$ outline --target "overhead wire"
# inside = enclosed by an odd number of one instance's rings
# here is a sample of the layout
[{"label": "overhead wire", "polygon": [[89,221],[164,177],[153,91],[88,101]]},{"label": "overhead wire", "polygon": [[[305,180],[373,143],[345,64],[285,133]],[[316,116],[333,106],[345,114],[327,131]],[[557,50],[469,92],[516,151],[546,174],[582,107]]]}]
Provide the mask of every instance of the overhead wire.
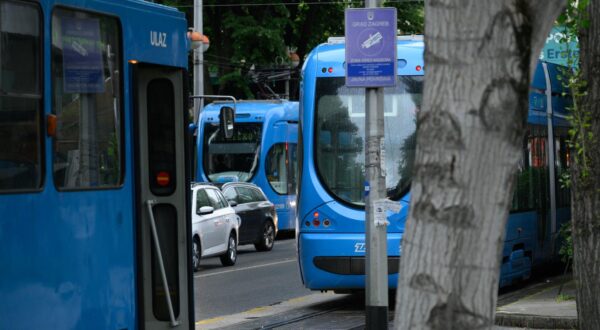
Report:
[{"label": "overhead wire", "polygon": [[[350,0],[348,1],[327,1],[319,2],[315,1],[307,2],[283,2],[261,3],[249,3],[227,4],[203,4],[203,7],[247,7],[270,6],[283,5],[287,6],[300,5],[341,5],[360,4],[364,4],[365,1],[361,0]],[[385,1],[385,3],[395,3],[412,2],[423,3],[425,0],[391,0],[389,1]],[[192,8],[194,5],[176,5],[173,7],[182,8]]]}]

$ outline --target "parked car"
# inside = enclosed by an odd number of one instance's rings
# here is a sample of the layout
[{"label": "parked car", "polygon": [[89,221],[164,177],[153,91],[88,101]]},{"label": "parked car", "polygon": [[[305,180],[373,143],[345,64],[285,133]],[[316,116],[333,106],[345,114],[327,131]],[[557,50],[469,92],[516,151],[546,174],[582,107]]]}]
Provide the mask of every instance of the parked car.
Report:
[{"label": "parked car", "polygon": [[234,265],[237,259],[237,251],[238,235],[241,223],[241,219],[235,212],[218,188],[210,184],[198,183],[194,183],[191,188],[192,192],[192,208],[193,266],[194,270],[198,270],[201,258],[209,257],[218,255],[223,266],[230,266]]},{"label": "parked car", "polygon": [[221,190],[226,198],[234,208],[237,214],[242,220],[242,224],[239,230],[239,244],[254,244],[257,251],[269,251],[273,248],[274,242],[278,229],[278,220],[276,211],[273,203],[269,201],[260,187],[252,183],[238,182],[231,182],[220,185]]}]

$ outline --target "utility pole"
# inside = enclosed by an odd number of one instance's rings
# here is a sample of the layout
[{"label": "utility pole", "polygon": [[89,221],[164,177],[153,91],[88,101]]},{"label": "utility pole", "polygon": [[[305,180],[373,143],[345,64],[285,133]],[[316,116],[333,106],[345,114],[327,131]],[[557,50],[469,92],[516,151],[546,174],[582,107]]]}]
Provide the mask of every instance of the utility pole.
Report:
[{"label": "utility pole", "polygon": [[[203,58],[203,48],[199,47],[193,51],[193,95],[204,95]],[[194,30],[203,35],[203,8],[202,10],[203,0],[194,0]],[[203,106],[203,98],[196,98],[193,105],[194,123],[197,123],[199,114]]]},{"label": "utility pole", "polygon": [[[366,329],[388,329],[388,276],[387,253],[387,226],[383,223],[377,223],[376,212],[385,214],[385,210],[375,210],[384,206],[376,205],[376,201],[384,200],[386,198],[385,181],[384,154],[384,92],[383,87],[366,87],[366,120],[365,125],[366,135],[366,179],[370,186],[366,200],[366,300],[365,305],[366,311]],[[379,7],[379,0],[367,0],[364,8],[374,8]]]}]

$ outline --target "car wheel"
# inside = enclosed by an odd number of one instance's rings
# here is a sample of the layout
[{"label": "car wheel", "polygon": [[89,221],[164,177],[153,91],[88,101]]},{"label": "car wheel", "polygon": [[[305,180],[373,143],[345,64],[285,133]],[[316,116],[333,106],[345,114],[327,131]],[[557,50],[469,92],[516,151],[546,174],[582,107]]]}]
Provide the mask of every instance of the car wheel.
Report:
[{"label": "car wheel", "polygon": [[257,251],[268,251],[272,250],[274,244],[275,234],[275,229],[273,223],[270,221],[266,221],[259,242],[255,244],[255,247]]},{"label": "car wheel", "polygon": [[229,237],[228,246],[227,251],[222,255],[220,257],[221,262],[223,266],[231,266],[235,264],[237,259],[237,243],[235,238],[234,233],[231,233]]},{"label": "car wheel", "polygon": [[195,271],[198,271],[200,267],[201,251],[201,247],[199,239],[196,236],[193,240],[192,262],[194,272]]}]

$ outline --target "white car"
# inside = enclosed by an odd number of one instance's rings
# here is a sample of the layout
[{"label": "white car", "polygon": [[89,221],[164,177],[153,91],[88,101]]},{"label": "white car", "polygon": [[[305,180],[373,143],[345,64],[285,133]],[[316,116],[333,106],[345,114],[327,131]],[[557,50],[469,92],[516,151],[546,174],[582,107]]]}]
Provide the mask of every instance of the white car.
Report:
[{"label": "white car", "polygon": [[224,197],[218,188],[209,184],[195,183],[191,186],[192,192],[192,226],[193,248],[193,264],[194,270],[198,270],[201,258],[219,255],[223,266],[230,266],[234,265],[237,259],[237,251],[239,228],[241,224],[241,220],[229,203]]}]

